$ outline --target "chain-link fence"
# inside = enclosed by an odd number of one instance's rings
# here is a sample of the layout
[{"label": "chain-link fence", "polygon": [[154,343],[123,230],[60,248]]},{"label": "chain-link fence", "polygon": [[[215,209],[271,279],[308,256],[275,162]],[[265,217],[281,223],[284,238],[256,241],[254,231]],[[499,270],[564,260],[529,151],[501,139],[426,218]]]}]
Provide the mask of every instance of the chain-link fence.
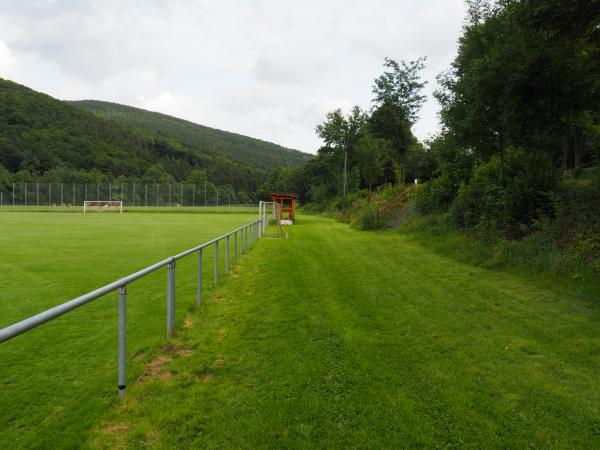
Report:
[{"label": "chain-link fence", "polygon": [[220,190],[209,183],[201,184],[192,184],[176,183],[170,184],[124,183],[120,184],[110,183],[56,183],[34,182],[32,183],[13,183],[11,191],[0,191],[0,208],[18,210],[78,210],[83,208],[84,201],[122,201],[125,210],[164,209],[174,210],[179,208],[186,209],[193,208],[198,209],[227,211],[250,207],[255,208],[248,200],[240,198],[231,190]]}]

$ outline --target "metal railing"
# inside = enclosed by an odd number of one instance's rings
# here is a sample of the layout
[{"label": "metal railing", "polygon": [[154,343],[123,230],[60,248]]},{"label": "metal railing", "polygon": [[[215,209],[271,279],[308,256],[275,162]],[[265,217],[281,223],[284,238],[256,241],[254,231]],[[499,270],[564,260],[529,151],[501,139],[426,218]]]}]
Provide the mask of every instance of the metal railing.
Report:
[{"label": "metal railing", "polygon": [[197,254],[198,263],[196,299],[198,307],[202,301],[202,262],[203,250],[214,244],[214,262],[213,283],[216,288],[218,284],[219,272],[219,242],[225,241],[225,272],[229,273],[230,245],[230,239],[233,235],[234,244],[233,253],[233,263],[253,246],[254,242],[262,236],[266,225],[265,221],[259,218],[221,236],[163,260],[127,276],[45,311],[4,328],[0,330],[0,344],[73,310],[118,289],[118,388],[119,398],[125,397],[126,389],[126,314],[127,288],[129,284],[163,267],[167,266],[167,338],[173,337],[175,326],[175,279],[176,261],[192,254]]}]

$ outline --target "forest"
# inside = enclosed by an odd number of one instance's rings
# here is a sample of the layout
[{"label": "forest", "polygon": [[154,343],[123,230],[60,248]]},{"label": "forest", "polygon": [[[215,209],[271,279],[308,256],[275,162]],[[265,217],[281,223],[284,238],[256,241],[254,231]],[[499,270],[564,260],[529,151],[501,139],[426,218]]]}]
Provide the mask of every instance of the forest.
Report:
[{"label": "forest", "polygon": [[376,192],[419,183],[412,197],[416,208],[421,214],[441,217],[447,226],[504,239],[520,238],[533,232],[545,222],[559,218],[588,227],[581,232],[589,236],[598,229],[591,217],[600,217],[598,161],[600,155],[600,2],[596,0],[507,0],[497,1],[471,0],[467,2],[468,11],[455,58],[448,70],[438,76],[435,97],[441,106],[440,119],[443,131],[426,143],[419,142],[411,131],[424,100],[422,70],[427,62],[426,57],[408,62],[385,58],[382,74],[372,84],[372,106],[366,110],[356,105],[347,115],[338,109],[328,114],[315,131],[325,144],[315,157],[299,168],[279,168],[261,190],[284,189],[298,192],[304,204],[313,209],[345,212],[363,206],[377,213]]},{"label": "forest", "polygon": [[95,183],[174,183],[207,184],[210,191],[230,192],[236,201],[254,201],[257,189],[277,167],[298,164],[308,159],[309,155],[260,140],[212,129],[160,114],[102,102],[63,102],[8,80],[0,79],[0,191],[10,192],[12,183],[34,182]]}]

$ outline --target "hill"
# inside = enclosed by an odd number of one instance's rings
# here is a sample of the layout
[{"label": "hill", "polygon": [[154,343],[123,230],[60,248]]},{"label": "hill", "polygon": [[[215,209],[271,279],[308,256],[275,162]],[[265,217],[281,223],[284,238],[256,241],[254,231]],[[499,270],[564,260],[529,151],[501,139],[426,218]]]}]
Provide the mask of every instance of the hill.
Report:
[{"label": "hill", "polygon": [[[0,190],[6,190],[12,181],[96,182],[118,179],[123,182],[199,182],[203,177],[218,186],[230,185],[237,192],[254,193],[272,170],[281,165],[295,164],[307,155],[264,142],[234,134],[214,131],[206,145],[201,145],[199,139],[183,138],[184,134],[161,132],[168,126],[162,125],[153,131],[150,126],[134,128],[121,119],[102,116],[7,80],[0,79]],[[244,146],[251,150],[245,153],[241,150]],[[173,123],[185,122],[170,118]],[[138,110],[138,115],[144,116],[143,111]],[[152,113],[148,113],[148,117],[157,117]],[[284,156],[271,155],[279,152]],[[220,135],[227,137],[219,140]]]},{"label": "hill", "polygon": [[199,149],[239,161],[248,165],[266,169],[272,169],[284,166],[299,165],[307,161],[309,157],[306,153],[286,148],[276,144],[221,130],[212,128],[160,113],[150,111],[120,104],[94,100],[70,101],[69,103],[73,105],[92,112],[106,118],[113,119],[125,125],[153,132],[165,137],[176,139],[193,148]]}]

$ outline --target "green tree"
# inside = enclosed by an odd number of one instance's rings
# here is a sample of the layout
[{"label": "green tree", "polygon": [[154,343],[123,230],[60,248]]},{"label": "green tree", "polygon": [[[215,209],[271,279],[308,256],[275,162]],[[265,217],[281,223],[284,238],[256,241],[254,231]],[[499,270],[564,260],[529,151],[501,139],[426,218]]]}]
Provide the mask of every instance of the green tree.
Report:
[{"label": "green tree", "polygon": [[373,137],[370,133],[365,133],[360,139],[358,143],[357,159],[357,163],[360,174],[370,192],[372,190],[372,186],[384,175],[384,165],[385,159],[389,151],[389,143],[385,140]]},{"label": "green tree", "polygon": [[344,116],[341,109],[328,113],[324,122],[316,127],[316,133],[326,144],[323,153],[331,152],[337,156],[343,156],[343,171],[342,194],[344,198],[346,197],[347,183],[347,178],[349,159],[352,159],[356,151],[359,139],[361,134],[364,130],[367,122],[367,115],[362,111],[360,107],[355,106],[348,115]]},{"label": "green tree", "polygon": [[419,111],[426,99],[422,91],[427,82],[421,79],[421,72],[424,68],[425,57],[407,63],[404,61],[397,62],[389,58],[385,58],[384,62],[384,66],[387,70],[379,77],[375,80],[372,92],[375,96],[373,100],[375,104],[376,108],[386,104],[395,106],[402,112],[404,116],[411,124],[415,122],[418,116]]},{"label": "green tree", "polygon": [[[403,60],[399,63],[389,58],[385,58],[384,64],[385,72],[375,80],[373,85],[374,103],[369,121],[369,127],[374,136],[380,138],[388,140],[391,144],[392,154],[396,164],[404,167],[406,155],[410,148],[417,143],[417,139],[413,135],[411,129],[426,98],[421,92],[427,83],[421,79],[421,72],[424,67],[425,57],[408,63]],[[402,178],[396,181],[404,181]]]}]

